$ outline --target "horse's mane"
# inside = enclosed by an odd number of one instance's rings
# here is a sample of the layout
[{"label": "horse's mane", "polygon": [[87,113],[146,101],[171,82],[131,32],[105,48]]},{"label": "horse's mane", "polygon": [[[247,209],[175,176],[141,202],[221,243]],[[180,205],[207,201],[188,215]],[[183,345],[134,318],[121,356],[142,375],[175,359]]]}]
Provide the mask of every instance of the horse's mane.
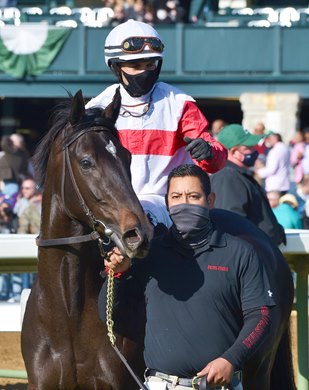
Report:
[{"label": "horse's mane", "polygon": [[[69,121],[69,117],[71,112],[71,107],[73,96],[69,95],[70,99],[56,106],[54,111],[49,119],[49,130],[39,143],[32,158],[33,165],[35,173],[35,179],[39,185],[44,185],[48,161],[53,143],[66,126]],[[119,139],[118,133],[113,123],[112,123],[107,119],[104,120],[102,116],[103,108],[98,107],[94,107],[85,110],[85,114],[82,121],[78,125],[74,126],[74,130],[75,134],[80,131],[91,126],[96,125],[101,126],[112,133],[115,138]]]}]

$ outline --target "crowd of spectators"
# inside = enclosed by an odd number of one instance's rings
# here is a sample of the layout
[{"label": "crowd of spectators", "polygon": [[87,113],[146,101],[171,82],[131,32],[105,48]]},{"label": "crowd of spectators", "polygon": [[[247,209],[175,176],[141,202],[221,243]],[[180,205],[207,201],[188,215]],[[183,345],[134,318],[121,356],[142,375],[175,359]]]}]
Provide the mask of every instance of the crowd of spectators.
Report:
[{"label": "crowd of spectators", "polygon": [[113,27],[130,19],[152,24],[163,23],[169,23],[188,22],[189,14],[190,0],[170,0],[166,1],[158,0],[105,0],[104,6],[113,10],[113,14],[108,23],[109,26]]},{"label": "crowd of spectators", "polygon": [[[25,144],[23,137],[19,134],[3,135],[1,139],[0,164],[0,234],[37,234],[39,231],[41,208],[41,194],[33,177],[33,171],[30,156]],[[33,279],[33,275],[21,274],[0,274],[0,300],[14,300],[19,299],[21,292],[23,288],[29,288]]]},{"label": "crowd of spectators", "polygon": [[[259,154],[254,166],[251,169],[256,180],[263,188],[278,222],[286,229],[309,229],[309,127],[305,127],[301,130],[297,130],[289,142],[284,142],[280,134],[270,130],[266,129],[265,124],[259,121],[250,132],[255,135],[262,137],[258,143],[254,148]],[[212,125],[213,135],[217,137],[220,131],[226,123],[223,119],[216,119]]]},{"label": "crowd of spectators", "polygon": [[218,1],[208,0],[195,1],[189,0],[101,0],[93,0],[86,4],[79,1],[74,2],[75,7],[64,5],[54,6],[57,2],[48,0],[45,5],[20,7],[16,0],[0,0],[0,26],[7,24],[14,24],[18,27],[21,23],[30,22],[47,22],[58,26],[75,28],[79,24],[94,28],[113,27],[130,19],[141,21],[152,24],[177,23],[191,23],[214,27],[231,26],[236,27],[240,26],[266,28],[279,25],[283,27],[302,26],[308,24],[308,9],[297,4],[296,8],[287,5],[276,8],[246,2],[225,4]]}]

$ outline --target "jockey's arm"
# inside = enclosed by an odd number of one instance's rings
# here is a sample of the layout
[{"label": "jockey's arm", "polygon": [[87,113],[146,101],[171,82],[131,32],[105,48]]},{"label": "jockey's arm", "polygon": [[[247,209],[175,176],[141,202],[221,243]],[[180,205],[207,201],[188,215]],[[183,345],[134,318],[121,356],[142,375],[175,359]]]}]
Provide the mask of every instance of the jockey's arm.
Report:
[{"label": "jockey's arm", "polygon": [[[208,121],[194,102],[189,101],[185,103],[181,119],[180,118],[178,130],[182,138],[187,137],[194,140],[199,138],[211,145],[211,155],[206,159],[199,161],[193,158],[194,162],[204,170],[209,173],[214,173],[221,169],[226,165],[227,157],[227,150],[224,146],[211,136],[211,134],[207,131],[208,125]],[[183,141],[184,145],[187,142]]]}]

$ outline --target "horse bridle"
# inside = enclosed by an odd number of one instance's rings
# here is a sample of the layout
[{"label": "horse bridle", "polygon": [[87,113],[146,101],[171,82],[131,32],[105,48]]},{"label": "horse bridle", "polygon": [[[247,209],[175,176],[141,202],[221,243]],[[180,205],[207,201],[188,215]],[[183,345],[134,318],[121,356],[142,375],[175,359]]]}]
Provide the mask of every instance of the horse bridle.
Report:
[{"label": "horse bridle", "polygon": [[[95,216],[89,208],[81,194],[75,179],[69,155],[69,146],[71,145],[79,138],[83,135],[93,131],[104,131],[103,126],[93,126],[80,132],[66,142],[63,147],[64,155],[62,170],[61,195],[66,213],[70,218],[74,220],[76,219],[65,206],[64,198],[64,194],[66,171],[66,167],[68,168],[69,174],[72,184],[81,206],[84,212],[89,219],[93,230],[91,233],[78,236],[60,238],[44,239],[37,237],[36,242],[37,246],[44,247],[82,243],[97,240],[101,256],[106,257],[106,252],[104,248],[110,245],[112,240],[120,250],[120,251],[124,253],[123,245],[121,241],[112,229],[107,226],[104,222],[96,218]],[[97,229],[97,228],[100,224],[104,230],[103,239]],[[67,124],[64,133],[65,133],[70,124]],[[110,128],[110,123],[106,121],[109,126]]]},{"label": "horse bridle", "polygon": [[[69,217],[74,220],[76,219],[65,206],[64,197],[65,180],[66,166],[68,169],[70,178],[82,209],[90,220],[93,229],[92,233],[79,236],[61,238],[47,239],[42,239],[38,236],[36,240],[37,246],[45,247],[63,245],[82,243],[97,240],[101,256],[104,258],[106,257],[106,251],[103,247],[109,245],[113,241],[120,251],[125,254],[123,244],[113,230],[108,227],[103,221],[97,219],[87,205],[79,189],[75,179],[70,159],[68,148],[72,144],[81,136],[92,131],[105,131],[101,126],[93,126],[77,134],[64,144],[62,149],[64,152],[64,156],[62,170],[61,195],[65,210]],[[141,389],[148,390],[132,369],[123,355],[115,344],[115,339],[112,339],[109,333],[111,345],[134,379]],[[108,239],[105,241],[102,239],[100,233],[95,229],[100,224],[104,230],[104,236]],[[109,281],[110,289],[113,289],[113,271],[109,276]],[[110,326],[111,330],[108,332],[112,332],[113,323],[112,319]],[[65,131],[67,128],[70,124],[68,124]]]}]

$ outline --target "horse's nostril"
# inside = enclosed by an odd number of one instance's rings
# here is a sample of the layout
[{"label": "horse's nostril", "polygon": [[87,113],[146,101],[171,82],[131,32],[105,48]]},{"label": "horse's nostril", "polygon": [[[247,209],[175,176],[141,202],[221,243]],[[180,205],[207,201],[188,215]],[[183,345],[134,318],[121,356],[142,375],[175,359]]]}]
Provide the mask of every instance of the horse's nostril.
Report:
[{"label": "horse's nostril", "polygon": [[124,233],[123,238],[123,239],[128,247],[129,248],[132,250],[136,249],[141,243],[142,241],[142,239],[137,229],[131,229]]}]

